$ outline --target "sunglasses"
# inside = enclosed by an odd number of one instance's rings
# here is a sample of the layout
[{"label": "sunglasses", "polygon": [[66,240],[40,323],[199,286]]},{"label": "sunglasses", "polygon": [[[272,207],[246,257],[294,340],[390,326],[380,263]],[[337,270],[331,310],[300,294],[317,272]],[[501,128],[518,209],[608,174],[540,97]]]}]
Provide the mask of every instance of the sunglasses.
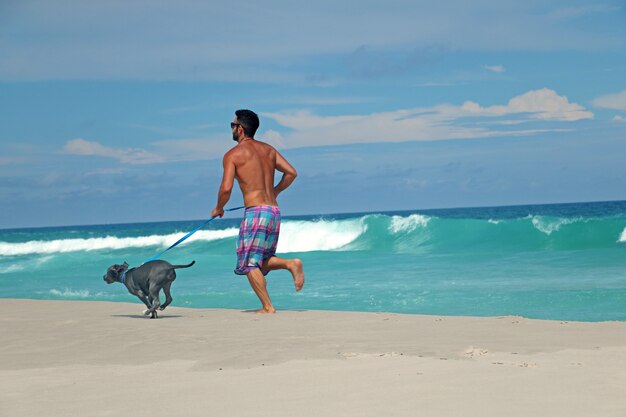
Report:
[{"label": "sunglasses", "polygon": [[237,126],[243,126],[239,123],[231,122],[230,125],[231,129],[235,128]]}]

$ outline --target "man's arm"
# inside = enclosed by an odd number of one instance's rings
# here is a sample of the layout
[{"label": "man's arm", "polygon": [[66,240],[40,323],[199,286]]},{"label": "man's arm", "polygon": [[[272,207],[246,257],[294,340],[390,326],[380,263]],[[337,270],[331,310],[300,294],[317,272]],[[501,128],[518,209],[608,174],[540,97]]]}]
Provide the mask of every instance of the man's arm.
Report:
[{"label": "man's arm", "polygon": [[283,191],[290,186],[297,176],[297,172],[293,166],[276,150],[276,170],[283,173],[282,177],[280,181],[274,188],[275,198]]},{"label": "man's arm", "polygon": [[232,161],[232,157],[227,153],[223,159],[223,178],[218,192],[217,205],[211,214],[212,218],[217,216],[222,217],[224,213],[224,207],[229,200],[232,192],[236,170],[234,162]]}]

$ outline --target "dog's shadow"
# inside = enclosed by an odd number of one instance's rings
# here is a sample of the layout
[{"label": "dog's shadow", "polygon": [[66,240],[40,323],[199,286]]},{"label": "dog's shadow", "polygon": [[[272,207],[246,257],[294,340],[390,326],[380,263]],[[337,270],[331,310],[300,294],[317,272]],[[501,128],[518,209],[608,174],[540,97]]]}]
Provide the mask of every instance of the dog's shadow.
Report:
[{"label": "dog's shadow", "polygon": [[[111,315],[111,317],[120,317],[136,319],[150,320],[150,318],[149,317],[142,314],[118,314],[116,315]],[[155,320],[167,319],[176,318],[181,318],[185,316],[179,315],[158,315],[160,316],[156,319],[152,319]]]}]

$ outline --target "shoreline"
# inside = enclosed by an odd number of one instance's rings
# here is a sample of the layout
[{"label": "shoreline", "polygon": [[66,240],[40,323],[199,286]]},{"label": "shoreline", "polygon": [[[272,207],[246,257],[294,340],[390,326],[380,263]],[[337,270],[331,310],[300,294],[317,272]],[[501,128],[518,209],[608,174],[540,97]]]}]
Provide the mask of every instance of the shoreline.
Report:
[{"label": "shoreline", "polygon": [[[288,312],[322,312],[342,314],[345,313],[352,314],[384,314],[415,317],[431,317],[444,319],[448,318],[452,319],[456,318],[463,319],[492,319],[515,318],[525,320],[551,322],[596,324],[609,323],[622,323],[626,324],[626,320],[610,319],[591,321],[593,320],[586,320],[530,317],[519,314],[485,315],[451,315],[389,311],[338,310],[327,309],[306,309],[278,308],[277,314]],[[105,303],[133,305],[137,306],[137,311],[145,310],[145,306],[139,301],[131,301],[136,296],[129,296],[127,300],[120,301],[108,300],[78,299],[59,299],[41,298],[43,299],[11,297],[4,298],[0,297],[0,304],[3,300],[20,301],[65,302],[72,303]],[[198,310],[213,311],[229,311],[247,313],[257,312],[258,308],[253,308],[249,309],[228,307],[208,307],[174,306],[167,306],[167,312],[158,311],[160,319],[162,314],[168,316],[168,311],[175,309],[186,311],[194,311]],[[259,302],[255,298],[252,302]]]},{"label": "shoreline", "polygon": [[515,316],[487,317],[430,316],[395,313],[369,313],[315,310],[280,310],[276,315],[264,316],[241,310],[168,307],[155,321],[141,315],[143,305],[119,302],[0,299],[0,329],[5,336],[0,348],[0,414],[13,416],[124,415],[146,416],[195,415],[263,416],[267,415],[346,416],[414,415],[447,416],[461,412],[466,416],[526,416],[530,413],[555,416],[623,416],[626,411],[626,380],[626,321],[580,322],[529,319]]}]

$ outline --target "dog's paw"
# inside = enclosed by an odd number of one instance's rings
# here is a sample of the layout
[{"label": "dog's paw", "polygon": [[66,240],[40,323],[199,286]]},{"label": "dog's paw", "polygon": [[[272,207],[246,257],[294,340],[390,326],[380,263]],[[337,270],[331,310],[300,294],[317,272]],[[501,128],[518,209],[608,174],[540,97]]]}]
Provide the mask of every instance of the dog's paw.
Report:
[{"label": "dog's paw", "polygon": [[145,316],[151,315],[152,311],[149,309],[147,309],[143,311],[143,315],[147,315]]},{"label": "dog's paw", "polygon": [[160,309],[158,310],[162,311],[166,308],[162,306],[158,308]]}]

